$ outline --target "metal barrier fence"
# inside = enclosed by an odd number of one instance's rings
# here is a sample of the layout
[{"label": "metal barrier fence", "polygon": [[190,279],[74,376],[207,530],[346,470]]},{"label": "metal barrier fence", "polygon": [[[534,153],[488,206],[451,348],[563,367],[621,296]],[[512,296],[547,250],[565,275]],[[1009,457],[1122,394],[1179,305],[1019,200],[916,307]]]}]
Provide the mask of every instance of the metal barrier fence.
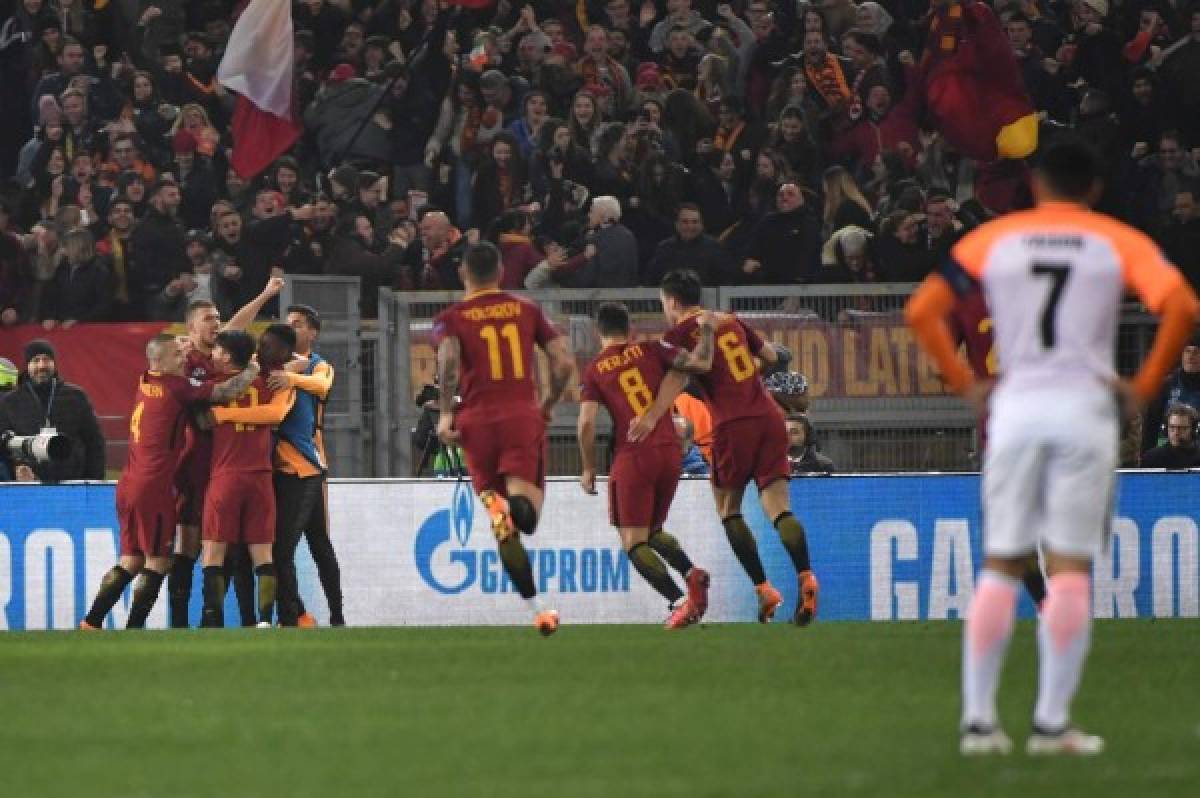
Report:
[{"label": "metal barrier fence", "polygon": [[[956,398],[947,394],[931,362],[919,350],[902,318],[902,307],[913,286],[906,284],[862,285],[785,286],[706,289],[705,305],[736,312],[767,338],[788,345],[796,357],[794,368],[808,376],[812,401],[809,416],[816,427],[823,450],[842,471],[967,470],[977,468],[974,415]],[[282,302],[303,301],[318,308],[327,321],[318,349],[335,363],[339,376],[327,414],[332,468],[336,476],[413,476],[423,453],[414,450],[413,432],[422,414],[413,399],[434,379],[437,357],[431,342],[432,318],[462,297],[458,292],[380,292],[378,326],[358,320],[357,278],[291,277]],[[600,347],[591,322],[597,306],[604,301],[626,302],[642,335],[655,335],[666,329],[656,289],[580,290],[527,293],[567,335],[581,369]],[[550,474],[575,474],[580,466],[574,431],[578,408],[578,385],[571,386],[548,431]],[[1136,304],[1124,309],[1118,341],[1118,364],[1122,373],[1131,373],[1147,355],[1156,321]],[[600,427],[601,467],[606,465],[607,428]]]}]

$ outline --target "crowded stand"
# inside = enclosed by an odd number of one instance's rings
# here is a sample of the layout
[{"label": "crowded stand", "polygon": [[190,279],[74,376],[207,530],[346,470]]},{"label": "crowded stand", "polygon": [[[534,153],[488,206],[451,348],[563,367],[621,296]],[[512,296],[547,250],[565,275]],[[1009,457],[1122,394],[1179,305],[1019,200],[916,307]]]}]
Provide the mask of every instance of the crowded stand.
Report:
[{"label": "crowded stand", "polygon": [[272,273],[352,275],[363,278],[363,311],[372,315],[375,289],[461,289],[456,267],[469,240],[492,240],[503,250],[505,288],[654,286],[663,274],[686,263],[710,285],[911,282],[925,277],[963,233],[987,218],[1029,205],[1027,157],[1072,130],[1102,149],[1109,174],[1101,209],[1151,234],[1194,284],[1199,276],[1200,8],[1149,0],[1110,6],[1108,0],[986,2],[739,2],[591,0],[569,3],[307,0],[292,5],[295,143],[254,175],[236,167],[235,96],[216,74],[243,2],[17,0],[2,11],[3,106],[0,320],[6,325],[180,319],[189,301],[212,298],[226,318],[261,290]]}]

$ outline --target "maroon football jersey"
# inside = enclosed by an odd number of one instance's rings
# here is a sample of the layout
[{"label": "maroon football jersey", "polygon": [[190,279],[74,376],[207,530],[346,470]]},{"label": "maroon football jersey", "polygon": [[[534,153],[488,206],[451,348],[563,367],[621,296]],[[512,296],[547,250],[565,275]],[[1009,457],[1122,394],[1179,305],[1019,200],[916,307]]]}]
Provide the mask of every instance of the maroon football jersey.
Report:
[{"label": "maroon football jersey", "polygon": [[476,292],[442,312],[433,321],[433,340],[436,348],[447,337],[458,338],[461,348],[461,370],[459,391],[462,401],[461,415],[485,414],[491,419],[536,412],[537,388],[534,371],[535,361],[534,344],[543,347],[559,335],[537,305],[527,300],[498,290]]},{"label": "maroon football jersey", "polygon": [[[762,384],[754,357],[763,349],[762,338],[733,314],[719,313],[714,336],[714,354],[712,370],[695,377],[710,411],[714,428],[734,419],[760,416],[767,413],[779,412],[777,406]],[[697,313],[687,317],[664,334],[664,340],[681,348],[693,350],[698,339]]]},{"label": "maroon football jersey", "polygon": [[585,371],[582,379],[581,396],[582,401],[595,401],[605,406],[613,422],[613,439],[616,451],[638,445],[678,444],[671,415],[667,414],[663,416],[649,436],[640,444],[632,444],[627,441],[627,431],[633,419],[645,413],[653,403],[663,379],[680,350],[665,340],[643,343],[615,344],[603,349]]},{"label": "maroon football jersey", "polygon": [[962,297],[956,304],[950,318],[950,324],[954,340],[964,346],[968,361],[976,376],[980,378],[994,377],[999,369],[993,347],[992,320],[982,291],[977,287],[973,292]]},{"label": "maroon football jersey", "polygon": [[173,479],[185,451],[186,408],[190,403],[210,400],[214,383],[151,371],[146,371],[140,378],[130,422],[128,457],[125,473],[130,476]]},{"label": "maroon football jersey", "polygon": [[[272,426],[268,424],[220,423],[214,429],[212,435],[212,449],[211,472],[214,477],[220,473],[237,472],[271,472],[273,447]],[[227,407],[253,407],[270,403],[274,395],[267,386],[266,377],[259,375],[240,398],[228,403]]]},{"label": "maroon football jersey", "polygon": [[216,370],[211,357],[211,353],[205,354],[192,347],[188,352],[185,359],[185,374],[189,377],[196,380],[209,380],[216,376]]}]

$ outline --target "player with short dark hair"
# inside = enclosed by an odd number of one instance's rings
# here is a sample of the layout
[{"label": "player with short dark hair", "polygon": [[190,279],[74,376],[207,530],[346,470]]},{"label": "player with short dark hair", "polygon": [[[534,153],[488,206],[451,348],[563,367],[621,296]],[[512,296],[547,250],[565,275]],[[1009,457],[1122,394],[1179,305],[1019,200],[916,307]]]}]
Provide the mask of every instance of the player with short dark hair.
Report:
[{"label": "player with short dark hair", "polygon": [[304,304],[287,307],[286,320],[296,334],[295,359],[270,374],[267,385],[273,390],[296,389],[296,399],[294,405],[278,428],[273,482],[277,503],[277,516],[274,558],[278,574],[278,615],[280,626],[315,626],[317,620],[307,612],[299,595],[294,559],[301,535],[307,540],[329,608],[331,626],[345,625],[339,564],[329,535],[328,505],[326,480],[328,461],[324,450],[322,428],[325,404],[333,385],[334,373],[332,366],[312,349],[321,329],[321,317],[315,309]]},{"label": "player with short dark hair", "polygon": [[[553,327],[536,304],[498,289],[502,268],[498,249],[488,242],[470,246],[458,271],[467,289],[465,298],[435,317],[433,329],[441,388],[438,435],[445,444],[461,443],[472,482],[490,516],[501,560],[508,575],[534,613],[534,624],[544,636],[556,632],[559,622],[557,611],[541,606],[527,553],[517,533],[533,534],[544,498],[545,427],[575,368],[566,340]],[[541,347],[549,361],[549,391],[538,405],[534,347]],[[456,414],[455,397],[461,393],[461,405]]]},{"label": "player with short dark hair", "polygon": [[[202,556],[204,580],[202,626],[219,627],[224,625],[225,572],[223,567],[227,545],[246,544],[258,579],[258,626],[270,626],[276,595],[276,572],[272,556],[276,509],[272,482],[272,426],[281,423],[295,400],[292,388],[273,393],[260,375],[240,401],[209,410],[213,431],[212,470],[205,499]],[[224,331],[216,336],[212,362],[222,371],[239,371],[248,367],[254,354],[254,338],[241,331]],[[257,353],[263,369],[274,370],[290,359],[296,335],[288,325],[273,324],[260,336]]]},{"label": "player with short dark hair", "polygon": [[[923,349],[933,357],[951,389],[988,411],[988,443],[982,473],[984,563],[964,621],[960,752],[965,755],[1008,754],[1013,744],[1000,726],[995,694],[1013,630],[1020,581],[1029,557],[1040,548],[1048,574],[1046,598],[1038,620],[1039,680],[1027,753],[1034,755],[1095,755],[1104,750],[1104,740],[1072,726],[1069,709],[1081,678],[1091,639],[1092,560],[1103,546],[1111,519],[1121,414],[1131,418],[1156,391],[1191,335],[1200,311],[1195,293],[1148,236],[1089,208],[1101,197],[1103,165],[1088,145],[1067,139],[1046,149],[1034,173],[1035,207],[985,223],[958,242],[941,268],[927,277],[907,303],[905,315]],[[991,312],[999,370],[998,380],[978,379],[959,358],[945,320],[957,303],[981,286]],[[1129,290],[1162,319],[1148,356],[1131,382],[1121,379],[1113,367],[1121,301]]]},{"label": "player with short dark hair", "polygon": [[130,425],[128,462],[117,485],[117,513],[120,526],[120,562],[105,574],[88,615],[80,622],[80,629],[99,629],[128,584],[141,572],[127,624],[128,628],[141,628],[153,606],[170,563],[177,511],[173,486],[184,455],[184,431],[189,403],[230,401],[242,395],[258,374],[257,364],[219,384],[184,377],[185,359],[175,335],[161,334],[154,337],[146,346],[148,369],[140,378]]},{"label": "player with short dark hair", "polygon": [[[171,628],[186,628],[196,560],[200,552],[202,515],[211,462],[211,435],[190,425],[186,428],[187,450],[178,481],[179,500],[180,544],[175,551],[168,581],[169,621]],[[222,325],[219,311],[210,300],[197,300],[189,304],[185,317],[186,336],[182,340],[186,361],[186,376],[198,380],[211,380],[217,373],[211,357],[217,334],[222,330],[244,330],[252,323],[263,307],[282,290],[283,278],[271,278],[260,295],[240,309],[226,324]],[[252,624],[254,617],[253,578],[243,555],[239,564],[231,557],[231,569],[244,625]]]},{"label": "player with short dark hair", "polygon": [[[793,617],[795,624],[806,627],[816,616],[819,584],[812,570],[805,528],[791,512],[788,482],[791,473],[786,426],[782,411],[761,383],[759,361],[769,370],[785,367],[791,355],[765,341],[732,313],[716,314],[715,349],[711,370],[695,377],[713,419],[712,482],[716,505],[732,549],[754,584],[759,599],[759,622],[768,622],[784,599],[767,579],[753,534],[740,513],[745,486],[754,479],[764,511],[774,524],[798,574],[799,598]],[[665,317],[674,326],[663,335],[665,341],[686,349],[694,349],[702,335],[698,325],[703,314],[701,280],[692,270],[675,270],[663,277],[660,292]],[[674,370],[665,380],[651,409],[630,427],[629,438],[635,441],[645,437],[665,414],[686,383],[686,378]]]},{"label": "player with short dark hair", "polygon": [[[699,621],[707,609],[708,572],[694,566],[675,538],[663,529],[681,472],[682,453],[671,416],[663,416],[649,435],[637,444],[625,439],[630,422],[650,408],[666,374],[672,369],[686,373],[702,373],[712,368],[714,315],[706,313],[699,320],[700,339],[693,353],[663,341],[640,343],[633,341],[629,310],[621,303],[603,303],[598,309],[596,321],[603,348],[583,374],[577,432],[583,465],[580,480],[585,493],[595,494],[595,421],[599,406],[604,405],[613,422],[612,439],[615,451],[609,477],[609,506],[611,523],[618,528],[625,551],[639,574],[670,603],[667,629],[680,629]],[[689,590],[687,599],[668,572],[664,560],[684,575]]]}]

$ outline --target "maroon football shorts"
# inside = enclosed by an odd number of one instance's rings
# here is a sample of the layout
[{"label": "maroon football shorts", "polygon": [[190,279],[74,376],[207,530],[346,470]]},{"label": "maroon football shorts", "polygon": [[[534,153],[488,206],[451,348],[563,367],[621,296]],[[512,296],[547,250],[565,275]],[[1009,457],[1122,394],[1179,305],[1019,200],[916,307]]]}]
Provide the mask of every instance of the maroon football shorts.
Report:
[{"label": "maroon football shorts", "polygon": [[199,526],[202,521],[205,503],[205,497],[211,466],[212,447],[211,436],[201,435],[194,440],[181,465],[177,478],[179,497],[179,523],[190,526]]},{"label": "maroon football shorts", "polygon": [[174,488],[168,481],[124,478],[119,481],[116,494],[117,515],[120,527],[120,552],[122,556],[166,557],[172,553],[177,517],[177,500]]},{"label": "maroon football shorts", "polygon": [[515,477],[535,485],[540,489],[544,487],[545,475],[545,424],[540,415],[522,415],[488,420],[477,416],[460,419],[457,425],[461,435],[461,444],[466,456],[466,464],[476,493],[492,490],[505,495],[505,477]]},{"label": "maroon football shorts", "polygon": [[734,490],[743,488],[753,479],[760,491],[777,480],[789,478],[788,437],[782,413],[773,413],[760,417],[735,419],[724,423],[714,429],[712,449],[713,464],[712,483],[721,489]]},{"label": "maroon football shorts", "polygon": [[681,471],[682,453],[679,444],[669,443],[653,446],[626,447],[616,454],[610,471],[609,482],[610,523],[619,528],[660,528],[665,521],[678,484]]},{"label": "maroon football shorts", "polygon": [[258,472],[233,472],[215,475],[210,480],[206,492],[202,530],[203,540],[227,543],[268,544],[275,542],[276,506],[271,472]]}]

